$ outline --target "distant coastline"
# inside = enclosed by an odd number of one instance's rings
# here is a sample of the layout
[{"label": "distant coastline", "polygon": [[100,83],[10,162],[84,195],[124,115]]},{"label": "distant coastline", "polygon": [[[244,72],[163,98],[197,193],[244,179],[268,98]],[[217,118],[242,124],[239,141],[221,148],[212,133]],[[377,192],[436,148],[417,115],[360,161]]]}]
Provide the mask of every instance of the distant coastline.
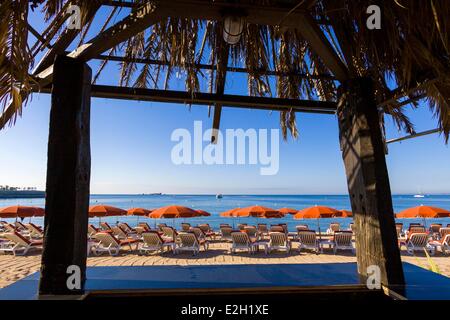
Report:
[{"label": "distant coastline", "polygon": [[45,191],[33,190],[0,190],[0,199],[7,199],[26,198],[45,198]]}]

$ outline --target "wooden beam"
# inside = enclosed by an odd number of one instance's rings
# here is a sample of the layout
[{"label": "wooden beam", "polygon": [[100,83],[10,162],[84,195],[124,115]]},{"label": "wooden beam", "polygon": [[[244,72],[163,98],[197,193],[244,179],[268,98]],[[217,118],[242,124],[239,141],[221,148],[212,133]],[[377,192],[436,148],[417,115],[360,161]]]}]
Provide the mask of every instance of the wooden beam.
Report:
[{"label": "wooden beam", "polygon": [[336,77],[341,82],[348,79],[348,68],[340,58],[318,25],[308,13],[304,13],[297,21],[297,29],[300,33],[308,42],[317,55],[321,57],[324,63]]},{"label": "wooden beam", "polygon": [[[225,107],[265,110],[270,111],[287,111],[292,110],[296,112],[327,114],[335,114],[336,110],[336,103],[332,102],[292,99],[257,97],[225,94],[221,95],[210,93],[198,92],[193,94],[183,91],[122,87],[99,85],[92,85],[91,93],[92,97],[125,100],[147,101],[169,103],[189,104],[203,106],[209,106],[218,103]],[[48,88],[44,88],[39,93],[50,93]]]},{"label": "wooden beam", "polygon": [[[57,54],[61,54],[65,52],[65,51],[73,41],[77,37],[81,30],[75,29],[65,29],[60,35],[51,48],[47,51],[43,57],[38,63],[33,71],[34,75],[38,74],[44,70],[52,65]],[[88,11],[86,14],[86,21],[93,19],[96,13],[100,7],[100,4],[88,6]]]},{"label": "wooden beam", "polygon": [[376,104],[372,80],[368,78],[358,78],[347,81],[340,89],[340,100],[338,106],[338,114],[341,148],[347,176],[348,188],[356,229],[356,244],[358,268],[358,272],[363,282],[374,272],[370,268],[374,266],[379,268],[381,284],[390,288],[404,285],[404,278],[397,238],[389,179],[385,156],[385,147],[380,126],[380,117]]},{"label": "wooden beam", "polygon": [[424,132],[417,133],[402,137],[398,138],[391,139],[386,141],[387,144],[393,143],[415,138],[433,134],[442,132],[441,131],[441,129],[431,129],[433,130],[422,131]]},{"label": "wooden beam", "polygon": [[[57,56],[55,63],[55,81],[52,92],[48,149],[44,242],[39,289],[41,295],[63,295],[79,294],[83,292],[85,277],[87,250],[87,236],[91,157],[90,152],[90,129],[91,69],[83,62],[63,56]],[[69,273],[68,266],[75,266],[78,270],[80,287],[68,287],[67,282],[77,286],[77,282],[68,281]]]},{"label": "wooden beam", "polygon": [[[261,69],[255,70],[260,74],[264,75],[273,76],[287,76],[312,79],[317,80],[317,79],[324,80],[337,80],[332,74],[312,74],[289,72]],[[131,58],[119,56],[111,56],[102,54],[93,59],[113,61],[116,62],[124,62],[156,65],[165,66],[169,66],[170,62],[161,60],[140,58]],[[193,67],[199,69],[216,71],[217,67],[216,65],[197,63],[193,64],[185,63],[184,66],[189,67]],[[246,68],[227,66],[227,72],[240,73],[247,73],[250,71]]]},{"label": "wooden beam", "polygon": [[[215,87],[216,85],[216,91],[215,89],[217,95],[223,95],[225,87],[226,81],[226,77],[227,69],[229,54],[229,45],[225,43],[220,33],[217,40],[218,50],[217,64],[216,79]],[[218,141],[218,137],[220,126],[220,122],[222,109],[222,105],[219,103],[215,103],[214,108],[212,130],[211,143],[216,144]]]}]

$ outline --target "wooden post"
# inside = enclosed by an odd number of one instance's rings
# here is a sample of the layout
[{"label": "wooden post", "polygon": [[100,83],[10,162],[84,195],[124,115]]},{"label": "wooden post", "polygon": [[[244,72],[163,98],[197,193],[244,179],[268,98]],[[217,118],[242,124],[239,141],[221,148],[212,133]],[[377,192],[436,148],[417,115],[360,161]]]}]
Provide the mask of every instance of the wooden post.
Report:
[{"label": "wooden post", "polygon": [[[90,151],[90,110],[91,70],[86,63],[64,56],[57,56],[55,60],[50,117],[50,123],[48,149],[44,251],[42,256],[41,277],[39,287],[39,294],[44,295],[79,294],[83,292],[84,287],[87,253],[87,235],[90,177],[91,156]],[[78,266],[80,273],[80,287],[71,289],[67,285],[68,279],[73,273],[70,283],[76,286],[76,271],[68,274],[68,266]]]},{"label": "wooden post", "polygon": [[397,240],[391,193],[385,155],[385,147],[380,126],[380,117],[374,97],[373,84],[371,78],[357,78],[345,82],[340,89],[340,98],[338,106],[338,114],[341,148],[346,171],[349,192],[356,228],[356,243],[358,270],[362,281],[366,281],[367,276],[374,273],[367,267],[374,266],[379,266],[381,283],[388,287],[404,285],[404,277]]}]

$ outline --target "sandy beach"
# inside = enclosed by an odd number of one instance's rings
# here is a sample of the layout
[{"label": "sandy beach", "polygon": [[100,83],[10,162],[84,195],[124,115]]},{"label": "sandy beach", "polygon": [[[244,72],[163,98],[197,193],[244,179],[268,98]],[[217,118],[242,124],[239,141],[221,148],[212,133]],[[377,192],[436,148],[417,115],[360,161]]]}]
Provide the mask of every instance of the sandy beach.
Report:
[{"label": "sandy beach", "polygon": [[[297,249],[297,244],[293,242],[293,250],[288,254],[281,252],[276,252],[266,255],[262,252],[252,255],[245,252],[241,252],[231,255],[228,251],[230,245],[222,242],[212,242],[208,251],[201,251],[197,257],[189,253],[181,253],[174,256],[171,252],[157,253],[152,253],[148,255],[140,255],[135,252],[128,252],[125,250],[118,256],[113,257],[106,255],[88,257],[87,266],[141,266],[164,265],[210,265],[233,264],[300,264],[323,263],[341,263],[356,262],[356,257],[349,253],[343,252],[339,252],[335,255],[330,251],[325,249],[323,254],[316,255],[316,254],[304,251],[300,254]],[[37,253],[26,256],[0,255],[0,287],[2,288],[39,270],[41,261],[41,255]],[[441,274],[450,277],[450,257],[438,253],[431,259],[438,267]],[[410,256],[403,249],[402,254],[402,260],[425,268],[429,268],[429,264],[424,254],[417,254],[417,256]]]}]

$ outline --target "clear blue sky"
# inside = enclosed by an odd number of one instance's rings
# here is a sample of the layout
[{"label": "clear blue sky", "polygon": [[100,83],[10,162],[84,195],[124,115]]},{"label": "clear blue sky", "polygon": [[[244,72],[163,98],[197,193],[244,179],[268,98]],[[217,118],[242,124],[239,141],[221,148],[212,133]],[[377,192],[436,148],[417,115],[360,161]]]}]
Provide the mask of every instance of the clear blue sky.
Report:
[{"label": "clear blue sky", "polygon": [[[170,140],[171,132],[178,128],[185,128],[192,131],[194,121],[201,120],[208,129],[212,122],[203,106],[193,106],[191,110],[185,105],[92,99],[91,122],[92,170],[91,193],[141,193],[146,192],[181,193],[238,193],[261,194],[343,194],[347,192],[345,173],[339,148],[337,121],[335,115],[296,114],[300,136],[298,140],[280,141],[280,168],[278,174],[273,176],[260,176],[258,165],[178,166],[173,164],[170,157],[174,142]],[[35,186],[41,189],[45,188],[46,162],[50,101],[50,95],[35,94],[14,127],[0,131],[0,184],[19,186]],[[387,159],[393,193],[450,193],[450,150],[440,135],[433,135],[390,145]],[[279,113],[273,112],[225,108],[222,114],[221,128],[279,128]],[[422,107],[409,113],[418,131],[436,128],[436,120],[426,107]],[[229,74],[226,93],[246,94],[246,82],[240,75]],[[112,63],[101,79],[100,83],[117,83],[118,66]],[[401,136],[388,118],[388,138]],[[171,89],[180,89],[184,86],[175,79],[171,84]],[[35,16],[34,22],[38,29],[43,27]],[[96,63],[91,63],[95,70]]]}]

